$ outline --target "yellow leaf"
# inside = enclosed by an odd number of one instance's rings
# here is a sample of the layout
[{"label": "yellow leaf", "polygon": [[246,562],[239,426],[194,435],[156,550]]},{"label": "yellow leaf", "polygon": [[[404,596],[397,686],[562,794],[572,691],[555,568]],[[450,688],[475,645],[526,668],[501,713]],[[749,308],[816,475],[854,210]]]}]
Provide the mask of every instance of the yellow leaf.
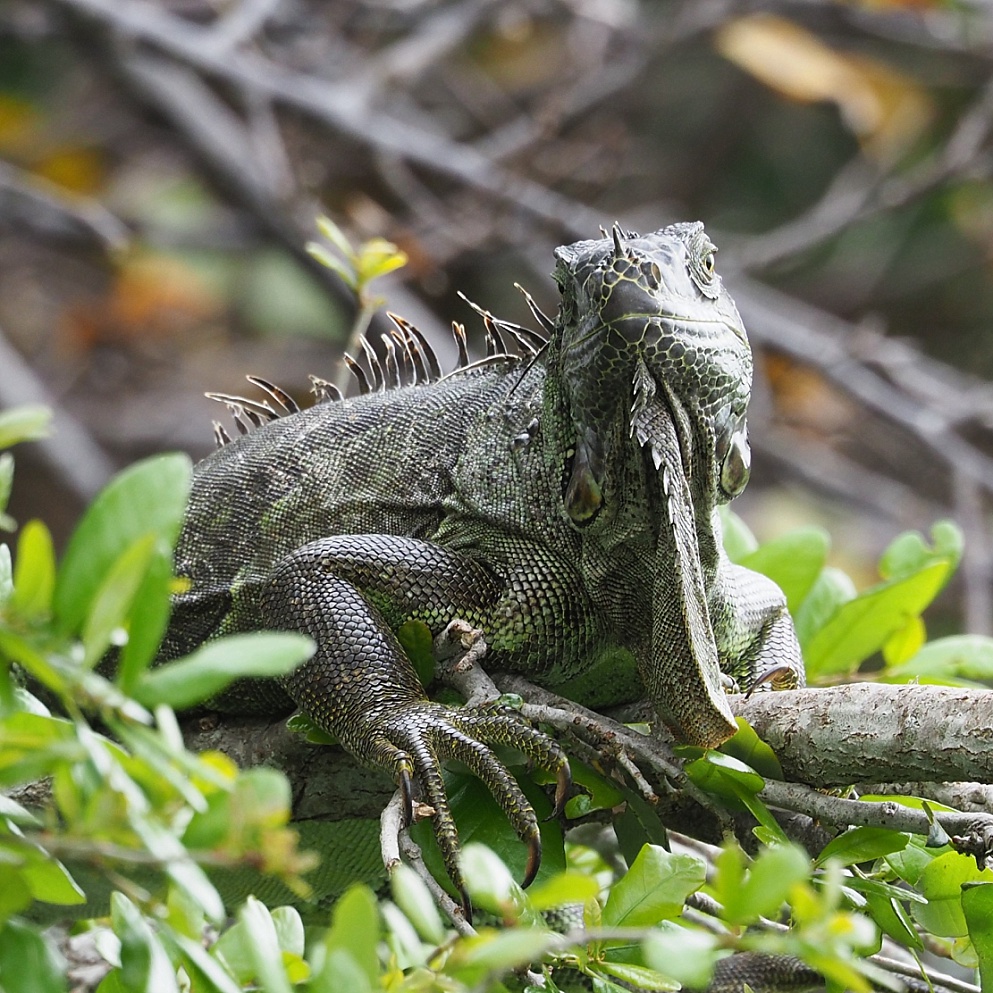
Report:
[{"label": "yellow leaf", "polygon": [[770,14],[755,14],[732,21],[718,32],[715,44],[722,55],[781,95],[800,102],[830,101],[837,105],[846,124],[857,137],[866,153],[879,160],[888,160],[901,153],[929,124],[933,111],[928,95],[909,78],[876,60],[837,51],[824,43],[817,36],[789,20]]}]

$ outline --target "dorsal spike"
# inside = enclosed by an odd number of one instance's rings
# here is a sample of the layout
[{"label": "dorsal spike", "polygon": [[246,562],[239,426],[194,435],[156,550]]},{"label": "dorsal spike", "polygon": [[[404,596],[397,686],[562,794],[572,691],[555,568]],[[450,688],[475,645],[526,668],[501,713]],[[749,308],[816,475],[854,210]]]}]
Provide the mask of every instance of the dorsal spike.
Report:
[{"label": "dorsal spike", "polygon": [[625,252],[621,241],[622,233],[620,228],[617,222],[615,222],[611,229],[614,245],[614,255],[615,259],[619,259],[625,256]]},{"label": "dorsal spike", "polygon": [[384,344],[385,352],[385,369],[387,381],[386,388],[399,388],[401,384],[399,365],[397,359],[396,350],[392,338],[386,334],[381,334],[381,338]]},{"label": "dorsal spike", "polygon": [[507,356],[502,353],[497,353],[470,362],[466,365],[457,367],[450,372],[441,377],[443,381],[461,372],[468,370],[473,370],[497,364],[502,364],[506,362]]},{"label": "dorsal spike", "polygon": [[286,392],[266,379],[252,375],[247,375],[246,380],[267,393],[287,413],[296,413],[301,409],[294,399]]},{"label": "dorsal spike", "polygon": [[268,421],[275,419],[280,415],[266,402],[218,392],[208,392],[204,394],[207,398],[224,404],[229,407],[236,404],[256,426]]},{"label": "dorsal spike", "polygon": [[224,426],[217,420],[212,421],[214,438],[217,448],[220,448],[231,442],[231,438]]},{"label": "dorsal spike", "polygon": [[385,389],[385,376],[382,364],[374,349],[372,348],[365,335],[359,336],[359,341],[372,374],[374,386],[375,390],[382,391]]},{"label": "dorsal spike", "polygon": [[496,356],[505,356],[509,354],[505,339],[503,338],[501,325],[487,312],[483,317],[483,321],[487,344],[487,353]]},{"label": "dorsal spike", "polygon": [[533,336],[540,344],[544,344],[546,340],[543,336],[531,330],[510,322],[498,319],[493,319],[502,333],[509,336],[523,355],[530,357],[536,353],[538,347],[531,341]]},{"label": "dorsal spike", "polygon": [[312,384],[311,391],[314,394],[316,403],[329,402],[334,402],[342,399],[342,394],[339,388],[333,383],[325,379],[310,374],[309,378]]},{"label": "dorsal spike", "polygon": [[418,364],[415,360],[412,349],[416,347],[416,343],[412,343],[411,339],[396,327],[390,329],[390,335],[400,353],[402,364],[401,377],[411,385],[417,385],[419,380],[418,373]]},{"label": "dorsal spike", "polygon": [[510,391],[508,396],[512,394],[524,379],[527,373],[549,347],[549,343],[546,339],[543,344],[539,347],[523,366],[517,379]]},{"label": "dorsal spike", "polygon": [[348,353],[343,353],[343,359],[350,372],[354,375],[357,381],[360,395],[370,393],[371,389],[369,379],[359,363]]},{"label": "dorsal spike", "polygon": [[601,234],[604,238],[610,237],[610,233],[602,224],[598,226]]},{"label": "dorsal spike", "polygon": [[250,429],[239,416],[245,412],[244,408],[239,403],[228,403],[227,406],[229,411],[240,434],[245,435],[249,433]]},{"label": "dorsal spike", "polygon": [[407,336],[421,364],[425,381],[438,380],[442,375],[439,361],[433,347],[421,331],[414,325],[405,319],[389,311],[388,315],[401,332]]},{"label": "dorsal spike", "polygon": [[452,324],[452,331],[458,351],[458,361],[456,369],[466,368],[469,364],[469,360],[465,328],[463,324],[453,321]]},{"label": "dorsal spike", "polygon": [[490,312],[469,299],[464,293],[458,290],[458,296],[463,299],[482,320],[484,325],[487,357],[504,356],[509,354],[505,343],[501,335],[498,323]]},{"label": "dorsal spike", "polygon": [[[555,327],[554,323],[540,308],[532,296],[524,287],[517,283],[513,284],[523,296],[532,314],[544,330],[550,334],[554,331]],[[531,332],[537,337],[547,342],[547,336],[539,334],[538,332]]]}]

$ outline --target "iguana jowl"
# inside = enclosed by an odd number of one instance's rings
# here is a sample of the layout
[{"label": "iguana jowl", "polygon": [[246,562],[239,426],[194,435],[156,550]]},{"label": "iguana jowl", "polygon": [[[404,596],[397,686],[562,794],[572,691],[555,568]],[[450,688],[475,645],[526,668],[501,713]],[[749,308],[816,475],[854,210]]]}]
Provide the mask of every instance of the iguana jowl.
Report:
[{"label": "iguana jowl", "polygon": [[[745,426],[752,362],[741,320],[714,267],[714,249],[700,224],[679,224],[644,237],[615,228],[610,236],[557,249],[554,277],[562,294],[558,317],[546,323],[548,343],[532,361],[498,354],[436,380],[323,403],[276,419],[222,447],[198,465],[175,565],[190,589],[178,597],[162,655],[170,659],[219,634],[264,628],[301,631],[317,642],[316,655],[283,681],[240,683],[217,702],[225,710],[273,713],[299,706],[361,760],[390,770],[410,798],[412,777],[435,810],[434,826],[450,875],[464,893],[458,867],[458,840],[444,791],[439,761],[456,757],[485,782],[530,850],[529,879],[540,857],[536,819],[528,802],[488,745],[507,742],[560,776],[560,801],[566,784],[567,760],[554,742],[506,710],[451,707],[429,701],[393,632],[408,619],[424,620],[435,634],[458,617],[484,630],[490,668],[512,670],[594,706],[648,694],[660,716],[684,741],[713,747],[736,731],[723,686],[729,675],[747,687],[771,670],[802,684],[802,661],[783,596],[771,582],[726,560],[716,508],[739,493],[748,479],[749,454]],[[429,364],[414,332],[401,322],[412,366]]]}]

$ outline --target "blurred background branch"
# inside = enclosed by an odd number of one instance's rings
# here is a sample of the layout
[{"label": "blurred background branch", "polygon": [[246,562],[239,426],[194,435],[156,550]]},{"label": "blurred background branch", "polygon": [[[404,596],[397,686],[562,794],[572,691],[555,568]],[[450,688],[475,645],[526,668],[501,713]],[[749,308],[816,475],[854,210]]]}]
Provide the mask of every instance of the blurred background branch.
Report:
[{"label": "blurred background branch", "polygon": [[750,435],[757,459],[742,511],[765,537],[810,520],[828,525],[847,569],[858,572],[898,530],[953,515],[966,530],[966,559],[939,624],[989,633],[993,626],[990,536],[993,440],[993,7],[959,0],[337,0],[8,0],[0,16],[0,404],[13,403],[13,384],[35,383],[80,441],[21,455],[14,514],[43,513],[65,534],[84,496],[110,467],[148,452],[177,446],[202,456],[210,446],[210,410],[202,391],[240,392],[245,373],[260,374],[299,394],[311,372],[331,379],[355,309],[351,293],[304,251],[318,213],[327,213],[357,242],[380,234],[401,246],[411,263],[380,285],[389,305],[446,348],[448,322],[469,316],[455,289],[513,321],[531,320],[512,282],[524,281],[546,311],[555,309],[551,249],[617,220],[636,230],[701,217],[721,248],[719,262],[748,326],[758,359]]}]

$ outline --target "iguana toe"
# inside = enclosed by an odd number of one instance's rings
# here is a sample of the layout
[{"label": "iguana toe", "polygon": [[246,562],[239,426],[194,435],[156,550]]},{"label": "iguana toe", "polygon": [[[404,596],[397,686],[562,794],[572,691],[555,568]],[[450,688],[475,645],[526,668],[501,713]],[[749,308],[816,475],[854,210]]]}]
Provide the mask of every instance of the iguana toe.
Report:
[{"label": "iguana toe", "polygon": [[[512,775],[491,750],[490,744],[506,744],[523,752],[528,759],[557,775],[555,813],[561,812],[571,781],[567,759],[557,744],[514,714],[491,708],[453,708],[436,703],[418,700],[383,722],[378,740],[394,749],[390,762],[408,805],[403,776],[407,774],[397,756],[408,757],[426,802],[433,808],[433,829],[450,879],[465,901],[465,885],[459,865],[460,850],[458,832],[451,812],[440,765],[445,758],[459,761],[484,782],[522,842],[528,847],[528,858],[522,886],[529,885],[539,870],[542,850],[537,815]],[[387,756],[382,744],[377,750],[380,761]]]}]

